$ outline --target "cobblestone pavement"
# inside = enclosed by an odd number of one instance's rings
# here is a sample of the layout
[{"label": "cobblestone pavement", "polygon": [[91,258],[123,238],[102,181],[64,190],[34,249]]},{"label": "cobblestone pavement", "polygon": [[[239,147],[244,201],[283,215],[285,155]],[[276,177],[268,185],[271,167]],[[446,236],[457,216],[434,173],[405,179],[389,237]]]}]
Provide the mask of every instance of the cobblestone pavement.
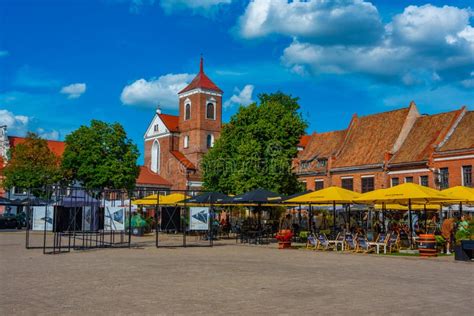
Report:
[{"label": "cobblestone pavement", "polygon": [[278,250],[274,247],[238,245],[234,241],[220,242],[213,248],[179,248],[155,249],[151,238],[143,240],[142,247],[131,249],[101,249],[57,255],[43,255],[41,250],[25,250],[23,232],[0,232],[0,315],[25,314],[32,315],[83,314],[257,314],[326,315],[339,314],[472,315],[474,291],[474,263],[455,262],[452,257],[429,259],[310,251],[306,250]]}]

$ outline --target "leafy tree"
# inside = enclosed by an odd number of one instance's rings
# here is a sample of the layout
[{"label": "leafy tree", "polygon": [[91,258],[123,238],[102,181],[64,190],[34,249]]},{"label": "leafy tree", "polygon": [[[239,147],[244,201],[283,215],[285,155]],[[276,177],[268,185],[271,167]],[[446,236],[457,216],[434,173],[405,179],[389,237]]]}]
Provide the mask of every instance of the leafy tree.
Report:
[{"label": "leafy tree", "polygon": [[307,124],[298,112],[299,108],[298,99],[280,92],[270,94],[259,94],[259,104],[254,103],[246,107],[241,106],[238,111],[223,128],[220,138],[216,141],[215,145],[204,157],[202,162],[204,183],[206,189],[228,193],[239,194],[259,187],[285,194],[295,193],[303,189],[291,169],[292,161],[297,156],[297,145],[306,128]]},{"label": "leafy tree", "polygon": [[60,178],[60,158],[53,153],[49,148],[46,140],[42,139],[35,133],[28,133],[24,142],[13,147],[9,153],[10,159],[3,172],[4,178],[2,185],[8,189],[15,187],[27,189],[32,189],[32,193],[37,196],[42,196],[44,192],[44,188],[57,182]]},{"label": "leafy tree", "polygon": [[139,168],[136,163],[139,153],[137,146],[128,138],[124,129],[119,123],[109,124],[96,120],[92,120],[90,126],[82,126],[70,134],[66,138],[66,147],[63,157],[61,166],[66,179],[70,181],[75,180],[79,181],[86,189],[101,189],[105,188],[114,189],[133,189],[137,178],[139,174]]}]

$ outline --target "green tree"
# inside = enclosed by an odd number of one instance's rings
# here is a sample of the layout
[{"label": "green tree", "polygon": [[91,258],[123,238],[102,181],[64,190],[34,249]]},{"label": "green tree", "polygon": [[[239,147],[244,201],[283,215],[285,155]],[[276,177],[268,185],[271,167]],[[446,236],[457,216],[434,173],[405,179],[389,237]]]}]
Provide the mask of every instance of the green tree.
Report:
[{"label": "green tree", "polygon": [[137,165],[137,160],[139,153],[137,146],[128,138],[124,129],[119,123],[109,124],[96,120],[92,120],[90,126],[82,126],[70,134],[66,138],[66,146],[61,165],[65,178],[71,181],[76,180],[80,182],[85,188],[90,190],[107,188],[112,189],[133,189],[137,178],[139,174],[139,168]]},{"label": "green tree", "polygon": [[237,194],[260,187],[286,194],[299,192],[302,188],[291,168],[293,159],[297,156],[297,145],[307,126],[299,111],[298,98],[278,92],[271,94],[259,94],[259,104],[253,103],[246,107],[241,106],[238,111],[223,128],[220,138],[216,141],[215,146],[204,156],[202,162],[204,183],[205,189]]},{"label": "green tree", "polygon": [[4,188],[9,189],[15,187],[32,190],[32,194],[36,196],[43,196],[44,189],[60,180],[60,158],[53,153],[49,148],[46,140],[42,139],[36,134],[32,133],[28,133],[24,142],[13,147],[9,153],[10,159],[3,172],[4,179],[2,184]]}]

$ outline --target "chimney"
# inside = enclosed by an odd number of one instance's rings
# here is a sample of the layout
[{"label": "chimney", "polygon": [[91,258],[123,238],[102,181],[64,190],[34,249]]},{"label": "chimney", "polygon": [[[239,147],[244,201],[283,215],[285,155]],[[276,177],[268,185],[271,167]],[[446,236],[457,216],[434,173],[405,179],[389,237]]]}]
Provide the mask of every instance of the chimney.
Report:
[{"label": "chimney", "polygon": [[158,105],[156,111],[157,114],[161,114],[162,113],[160,105]]}]

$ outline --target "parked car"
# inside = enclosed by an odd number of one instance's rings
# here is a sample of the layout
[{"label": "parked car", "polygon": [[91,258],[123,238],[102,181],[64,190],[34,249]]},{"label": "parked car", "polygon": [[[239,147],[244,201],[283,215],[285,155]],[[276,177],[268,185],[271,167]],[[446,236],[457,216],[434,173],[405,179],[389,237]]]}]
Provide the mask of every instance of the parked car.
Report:
[{"label": "parked car", "polygon": [[21,228],[21,225],[17,219],[17,217],[15,214],[7,213],[2,213],[4,214],[0,214],[0,229],[8,229]]}]

